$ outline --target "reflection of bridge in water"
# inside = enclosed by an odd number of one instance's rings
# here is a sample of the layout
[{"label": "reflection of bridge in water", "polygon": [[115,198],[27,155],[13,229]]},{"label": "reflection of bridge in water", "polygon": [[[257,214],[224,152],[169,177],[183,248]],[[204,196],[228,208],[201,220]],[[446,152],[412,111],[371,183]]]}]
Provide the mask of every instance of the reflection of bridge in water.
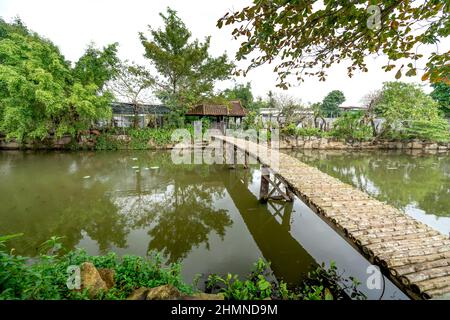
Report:
[{"label": "reflection of bridge in water", "polygon": [[[266,260],[271,262],[271,268],[277,278],[282,279],[288,283],[294,284],[299,282],[306,271],[311,269],[315,262],[311,256],[290,233],[290,223],[293,206],[293,202],[270,202],[266,205],[259,202],[257,198],[253,195],[248,188],[248,180],[247,171],[237,170],[229,170],[229,174],[228,179],[225,179],[224,184],[228,192],[245,223],[255,242]],[[268,205],[272,206],[274,213],[269,210]],[[277,221],[277,216],[281,221],[281,223]]]},{"label": "reflection of bridge in water", "polygon": [[[248,166],[248,158],[255,158],[263,165],[260,186],[260,200],[267,201],[275,189],[285,200],[292,200],[294,194],[313,210],[326,223],[356,249],[370,262],[380,267],[383,273],[409,296],[414,299],[426,299],[450,295],[450,240],[442,234],[391,206],[372,198],[367,194],[324,173],[317,169],[309,166],[290,156],[251,141],[223,136],[213,137],[226,145],[225,159],[232,160],[233,168],[238,162],[238,151],[244,159],[244,167]],[[270,184],[274,189],[269,191]]]}]

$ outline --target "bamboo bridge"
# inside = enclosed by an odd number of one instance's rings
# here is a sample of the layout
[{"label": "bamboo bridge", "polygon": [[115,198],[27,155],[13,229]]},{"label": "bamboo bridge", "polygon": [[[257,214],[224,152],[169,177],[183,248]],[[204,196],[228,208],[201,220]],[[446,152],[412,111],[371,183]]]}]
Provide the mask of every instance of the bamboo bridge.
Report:
[{"label": "bamboo bridge", "polygon": [[248,167],[249,157],[256,159],[262,166],[260,201],[267,201],[270,197],[291,201],[295,195],[306,204],[320,217],[367,259],[373,264],[378,266],[384,275],[394,283],[412,299],[432,299],[450,295],[450,240],[444,235],[389,205],[373,198],[367,194],[292,157],[260,144],[243,139],[217,135],[212,138],[226,145],[224,157],[232,157],[232,166],[239,164],[237,155],[240,153],[243,165]]}]

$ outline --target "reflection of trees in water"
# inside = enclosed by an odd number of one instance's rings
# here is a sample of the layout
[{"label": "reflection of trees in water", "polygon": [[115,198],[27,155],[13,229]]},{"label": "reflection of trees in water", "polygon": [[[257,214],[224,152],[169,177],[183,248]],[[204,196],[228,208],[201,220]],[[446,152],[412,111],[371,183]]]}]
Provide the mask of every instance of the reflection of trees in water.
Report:
[{"label": "reflection of trees in water", "polygon": [[[0,201],[2,208],[0,215],[0,233],[16,233],[23,232],[25,236],[10,243],[21,254],[34,255],[38,245],[55,235],[65,237],[62,241],[65,247],[70,249],[77,245],[83,237],[83,230],[92,239],[97,242],[101,252],[108,251],[112,245],[122,248],[126,246],[126,241],[130,230],[140,228],[150,228],[149,233],[153,238],[148,248],[163,250],[173,260],[184,257],[190,249],[203,243],[208,244],[208,234],[213,230],[223,238],[226,229],[232,222],[225,210],[214,208],[214,199],[224,197],[224,189],[220,184],[220,180],[213,166],[182,166],[172,165],[169,152],[145,152],[139,153],[137,162],[133,158],[135,153],[45,153],[41,154],[16,152],[17,153],[0,153],[0,171],[2,178],[0,185]],[[139,172],[132,168],[139,165]],[[161,167],[151,171],[149,167]],[[89,179],[82,178],[90,175]]]},{"label": "reflection of trees in water", "polygon": [[[107,251],[112,244],[121,247],[126,245],[126,236],[128,232],[126,225],[126,218],[117,214],[117,209],[105,195],[107,187],[98,181],[91,181],[83,180],[81,176],[75,181],[66,179],[63,174],[69,170],[77,176],[75,167],[80,167],[82,159],[72,160],[72,156],[60,153],[52,153],[38,154],[17,152],[17,153],[2,153],[0,159],[2,163],[13,163],[8,174],[3,176],[0,185],[0,202],[2,206],[0,217],[0,233],[24,233],[24,236],[8,243],[21,254],[35,255],[40,244],[55,235],[64,237],[61,241],[66,248],[73,248],[83,237],[82,231],[86,232],[93,240],[97,241],[100,251]],[[8,161],[3,161],[6,156]]]},{"label": "reflection of trees in water", "polygon": [[418,156],[406,155],[399,152],[342,152],[326,151],[320,152],[307,151],[295,153],[297,157],[327,173],[355,186],[371,194],[380,200],[385,201],[399,208],[404,209],[409,205],[414,205],[429,214],[440,216],[450,216],[450,158],[449,154]]},{"label": "reflection of trees in water", "polygon": [[[223,239],[227,227],[231,226],[232,222],[226,209],[216,209],[214,200],[225,197],[224,187],[217,176],[221,173],[212,167],[185,167],[175,166],[168,168],[161,168],[156,174],[166,179],[163,184],[159,183],[159,188],[154,190],[154,194],[138,192],[133,198],[135,201],[133,207],[137,210],[130,210],[129,223],[135,228],[150,228],[148,233],[152,238],[148,246],[148,250],[160,250],[172,261],[183,259],[192,248],[204,244],[209,248],[208,236],[213,230]],[[135,191],[146,189],[141,184]],[[137,177],[136,181],[142,184],[142,179]]]}]

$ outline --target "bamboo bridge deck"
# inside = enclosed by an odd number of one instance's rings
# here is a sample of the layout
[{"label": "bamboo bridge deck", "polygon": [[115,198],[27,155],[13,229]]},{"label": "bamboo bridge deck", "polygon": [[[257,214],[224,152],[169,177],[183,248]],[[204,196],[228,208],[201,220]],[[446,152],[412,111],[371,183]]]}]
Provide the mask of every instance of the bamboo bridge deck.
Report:
[{"label": "bamboo bridge deck", "polygon": [[[429,299],[443,297],[449,298],[450,292],[450,240],[442,234],[391,206],[375,199],[363,192],[304,163],[293,157],[246,140],[223,136],[213,137],[226,144],[234,146],[236,150],[258,160],[263,166],[271,168],[273,174],[283,181],[290,190],[374,265],[379,266],[383,273],[403,291],[413,299]],[[277,159],[277,164],[273,166],[273,159]]]}]

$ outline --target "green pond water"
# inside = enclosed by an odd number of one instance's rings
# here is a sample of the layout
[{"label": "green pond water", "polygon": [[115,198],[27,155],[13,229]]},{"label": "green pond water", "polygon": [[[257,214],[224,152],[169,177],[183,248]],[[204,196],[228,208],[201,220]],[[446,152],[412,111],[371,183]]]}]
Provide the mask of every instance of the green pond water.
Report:
[{"label": "green pond water", "polygon": [[[182,261],[184,279],[189,282],[199,273],[203,279],[210,273],[235,273],[243,276],[249,272],[254,262],[261,257],[272,262],[271,268],[277,278],[295,284],[318,263],[334,260],[344,274],[356,276],[364,284],[368,276],[366,269],[370,264],[301,202],[260,204],[258,200],[260,169],[257,164],[248,169],[231,170],[225,165],[174,165],[169,152],[158,151],[42,153],[2,151],[0,155],[0,234],[24,233],[23,237],[10,241],[8,246],[23,255],[34,256],[38,254],[39,245],[53,236],[61,236],[63,245],[68,249],[85,248],[89,254],[102,254],[112,250],[120,255],[132,254],[145,256],[153,250],[162,251],[169,262]],[[450,201],[449,197],[450,159],[448,155],[417,157],[402,154],[386,153],[355,154],[328,152],[315,153],[295,152],[295,156],[398,207],[443,233],[450,232]],[[362,290],[372,299],[401,299],[406,297],[387,280],[385,290]]]},{"label": "green pond water", "polygon": [[325,172],[370,194],[379,200],[386,202],[404,211],[408,214],[446,235],[450,235],[450,153],[444,153],[432,155],[416,154],[415,155],[392,151],[386,152],[379,151],[373,152],[311,151],[289,153],[304,162],[316,167]]}]

